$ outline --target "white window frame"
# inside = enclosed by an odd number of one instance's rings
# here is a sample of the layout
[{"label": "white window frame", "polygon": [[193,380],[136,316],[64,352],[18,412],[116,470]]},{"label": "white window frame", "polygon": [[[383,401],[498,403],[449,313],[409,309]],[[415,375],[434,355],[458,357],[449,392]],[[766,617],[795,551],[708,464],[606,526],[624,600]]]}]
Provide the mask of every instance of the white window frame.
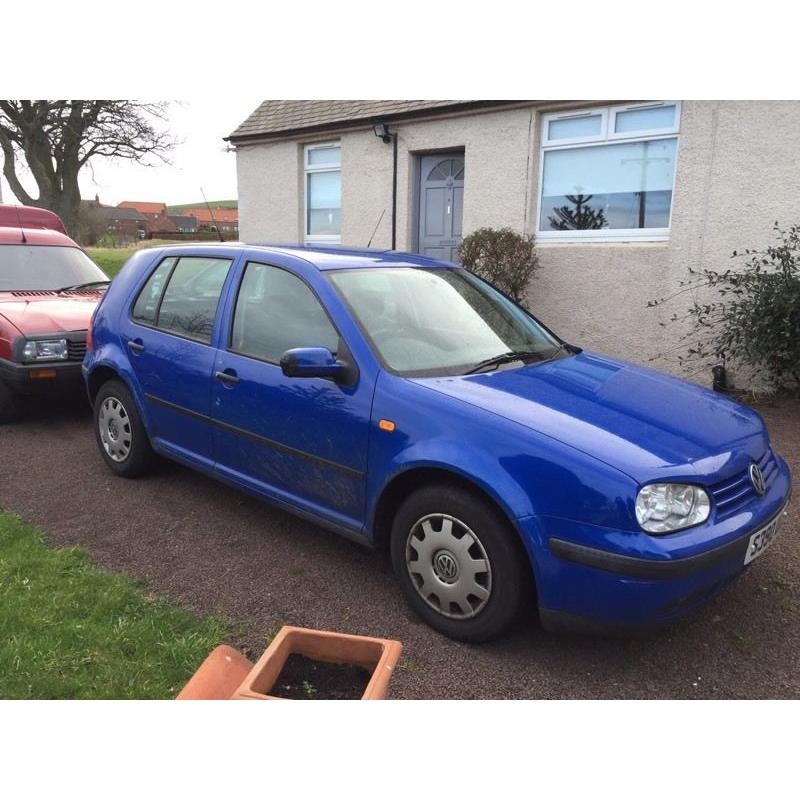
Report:
[{"label": "white window frame", "polygon": [[[340,176],[340,188],[341,186],[341,141],[329,141],[305,145],[303,151],[303,218],[302,223],[303,241],[307,243],[333,243],[337,244],[341,242],[341,234],[308,234],[308,178],[309,174],[325,172],[338,172]],[[309,153],[318,150],[335,148],[339,148],[340,158],[338,165],[313,165],[309,163]]]},{"label": "white window frame", "polygon": [[[542,118],[538,189],[535,220],[536,238],[543,242],[565,242],[569,243],[590,242],[651,242],[668,241],[671,228],[680,137],[681,101],[657,101],[544,114]],[[540,230],[545,154],[550,151],[576,149],[620,142],[653,141],[672,138],[677,139],[669,222],[666,228],[607,229],[580,231],[562,231]],[[620,112],[675,105],[674,125],[668,128],[629,132],[615,133],[616,117]],[[600,134],[593,136],[549,140],[549,121],[560,119],[571,119],[601,114]]]},{"label": "white window frame", "polygon": [[[608,109],[596,109],[584,110],[586,111],[547,114],[543,116],[542,139],[542,146],[548,149],[589,142],[594,143],[605,140],[607,136],[608,116]],[[600,116],[600,133],[596,135],[554,139],[552,145],[549,140],[549,122],[564,119],[577,119],[595,116]]]}]

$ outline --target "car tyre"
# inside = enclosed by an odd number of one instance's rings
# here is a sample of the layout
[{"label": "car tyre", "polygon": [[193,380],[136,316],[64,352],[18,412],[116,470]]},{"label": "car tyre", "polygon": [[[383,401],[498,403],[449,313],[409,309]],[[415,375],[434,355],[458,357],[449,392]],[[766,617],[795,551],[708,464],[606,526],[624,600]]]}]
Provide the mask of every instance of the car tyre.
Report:
[{"label": "car tyre", "polygon": [[22,409],[22,404],[20,396],[9,387],[4,381],[0,380],[0,424],[3,424],[15,421],[20,417]]},{"label": "car tyre", "polygon": [[433,485],[415,491],[400,506],[393,521],[390,544],[393,568],[409,603],[419,616],[433,628],[451,638],[468,642],[482,642],[499,636],[514,620],[530,585],[530,568],[513,529],[502,513],[478,494],[456,486]]},{"label": "car tyre", "polygon": [[147,472],[152,464],[154,454],[150,442],[131,392],[121,380],[113,379],[103,384],[96,396],[94,406],[94,425],[96,440],[101,453],[107,465],[116,475],[127,478],[135,478]]}]

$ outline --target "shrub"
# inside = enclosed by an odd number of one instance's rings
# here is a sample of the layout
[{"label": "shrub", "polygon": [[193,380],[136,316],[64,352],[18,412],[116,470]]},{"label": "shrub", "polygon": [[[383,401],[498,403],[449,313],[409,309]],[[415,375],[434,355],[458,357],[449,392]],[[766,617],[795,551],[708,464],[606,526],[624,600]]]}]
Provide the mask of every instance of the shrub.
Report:
[{"label": "shrub", "polygon": [[539,266],[533,237],[521,235],[510,228],[506,227],[500,229],[480,228],[464,238],[459,249],[459,255],[461,262],[467,269],[491,282],[519,303],[525,305],[524,292]]},{"label": "shrub", "polygon": [[763,379],[774,389],[800,387],[800,224],[783,231],[776,222],[774,226],[776,243],[761,250],[746,250],[742,253],[734,252],[732,257],[746,259],[741,269],[711,270],[689,270],[691,278],[681,282],[677,291],[669,297],[649,302],[650,307],[660,305],[686,292],[706,287],[717,291],[717,297],[709,302],[694,301],[683,318],[673,314],[670,322],[689,320],[692,328],[678,340],[686,349],[679,359],[683,364],[698,363],[704,364],[727,363],[750,367],[756,377]]}]

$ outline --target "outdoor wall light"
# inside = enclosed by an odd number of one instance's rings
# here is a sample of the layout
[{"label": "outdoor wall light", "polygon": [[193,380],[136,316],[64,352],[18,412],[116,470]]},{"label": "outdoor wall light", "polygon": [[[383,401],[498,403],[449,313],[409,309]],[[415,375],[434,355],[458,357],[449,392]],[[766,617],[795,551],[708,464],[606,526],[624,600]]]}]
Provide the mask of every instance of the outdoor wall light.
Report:
[{"label": "outdoor wall light", "polygon": [[392,141],[392,136],[389,131],[386,123],[381,122],[374,125],[373,130],[376,136],[381,139],[384,143],[388,143]]}]

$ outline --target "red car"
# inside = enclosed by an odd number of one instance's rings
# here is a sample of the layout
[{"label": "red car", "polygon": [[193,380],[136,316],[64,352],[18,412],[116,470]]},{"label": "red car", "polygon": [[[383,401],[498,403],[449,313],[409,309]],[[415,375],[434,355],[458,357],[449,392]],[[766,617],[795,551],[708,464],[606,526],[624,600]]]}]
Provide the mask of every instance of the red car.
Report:
[{"label": "red car", "polygon": [[36,394],[54,394],[61,391],[82,392],[81,365],[86,349],[86,338],[92,314],[110,280],[79,246],[63,232],[63,224],[55,214],[35,208],[0,206],[0,423],[10,421],[19,413],[24,397]]},{"label": "red car", "polygon": [[6,227],[30,229],[48,229],[57,231],[66,235],[67,231],[61,219],[54,212],[36,207],[24,206],[0,205],[0,227]]}]

